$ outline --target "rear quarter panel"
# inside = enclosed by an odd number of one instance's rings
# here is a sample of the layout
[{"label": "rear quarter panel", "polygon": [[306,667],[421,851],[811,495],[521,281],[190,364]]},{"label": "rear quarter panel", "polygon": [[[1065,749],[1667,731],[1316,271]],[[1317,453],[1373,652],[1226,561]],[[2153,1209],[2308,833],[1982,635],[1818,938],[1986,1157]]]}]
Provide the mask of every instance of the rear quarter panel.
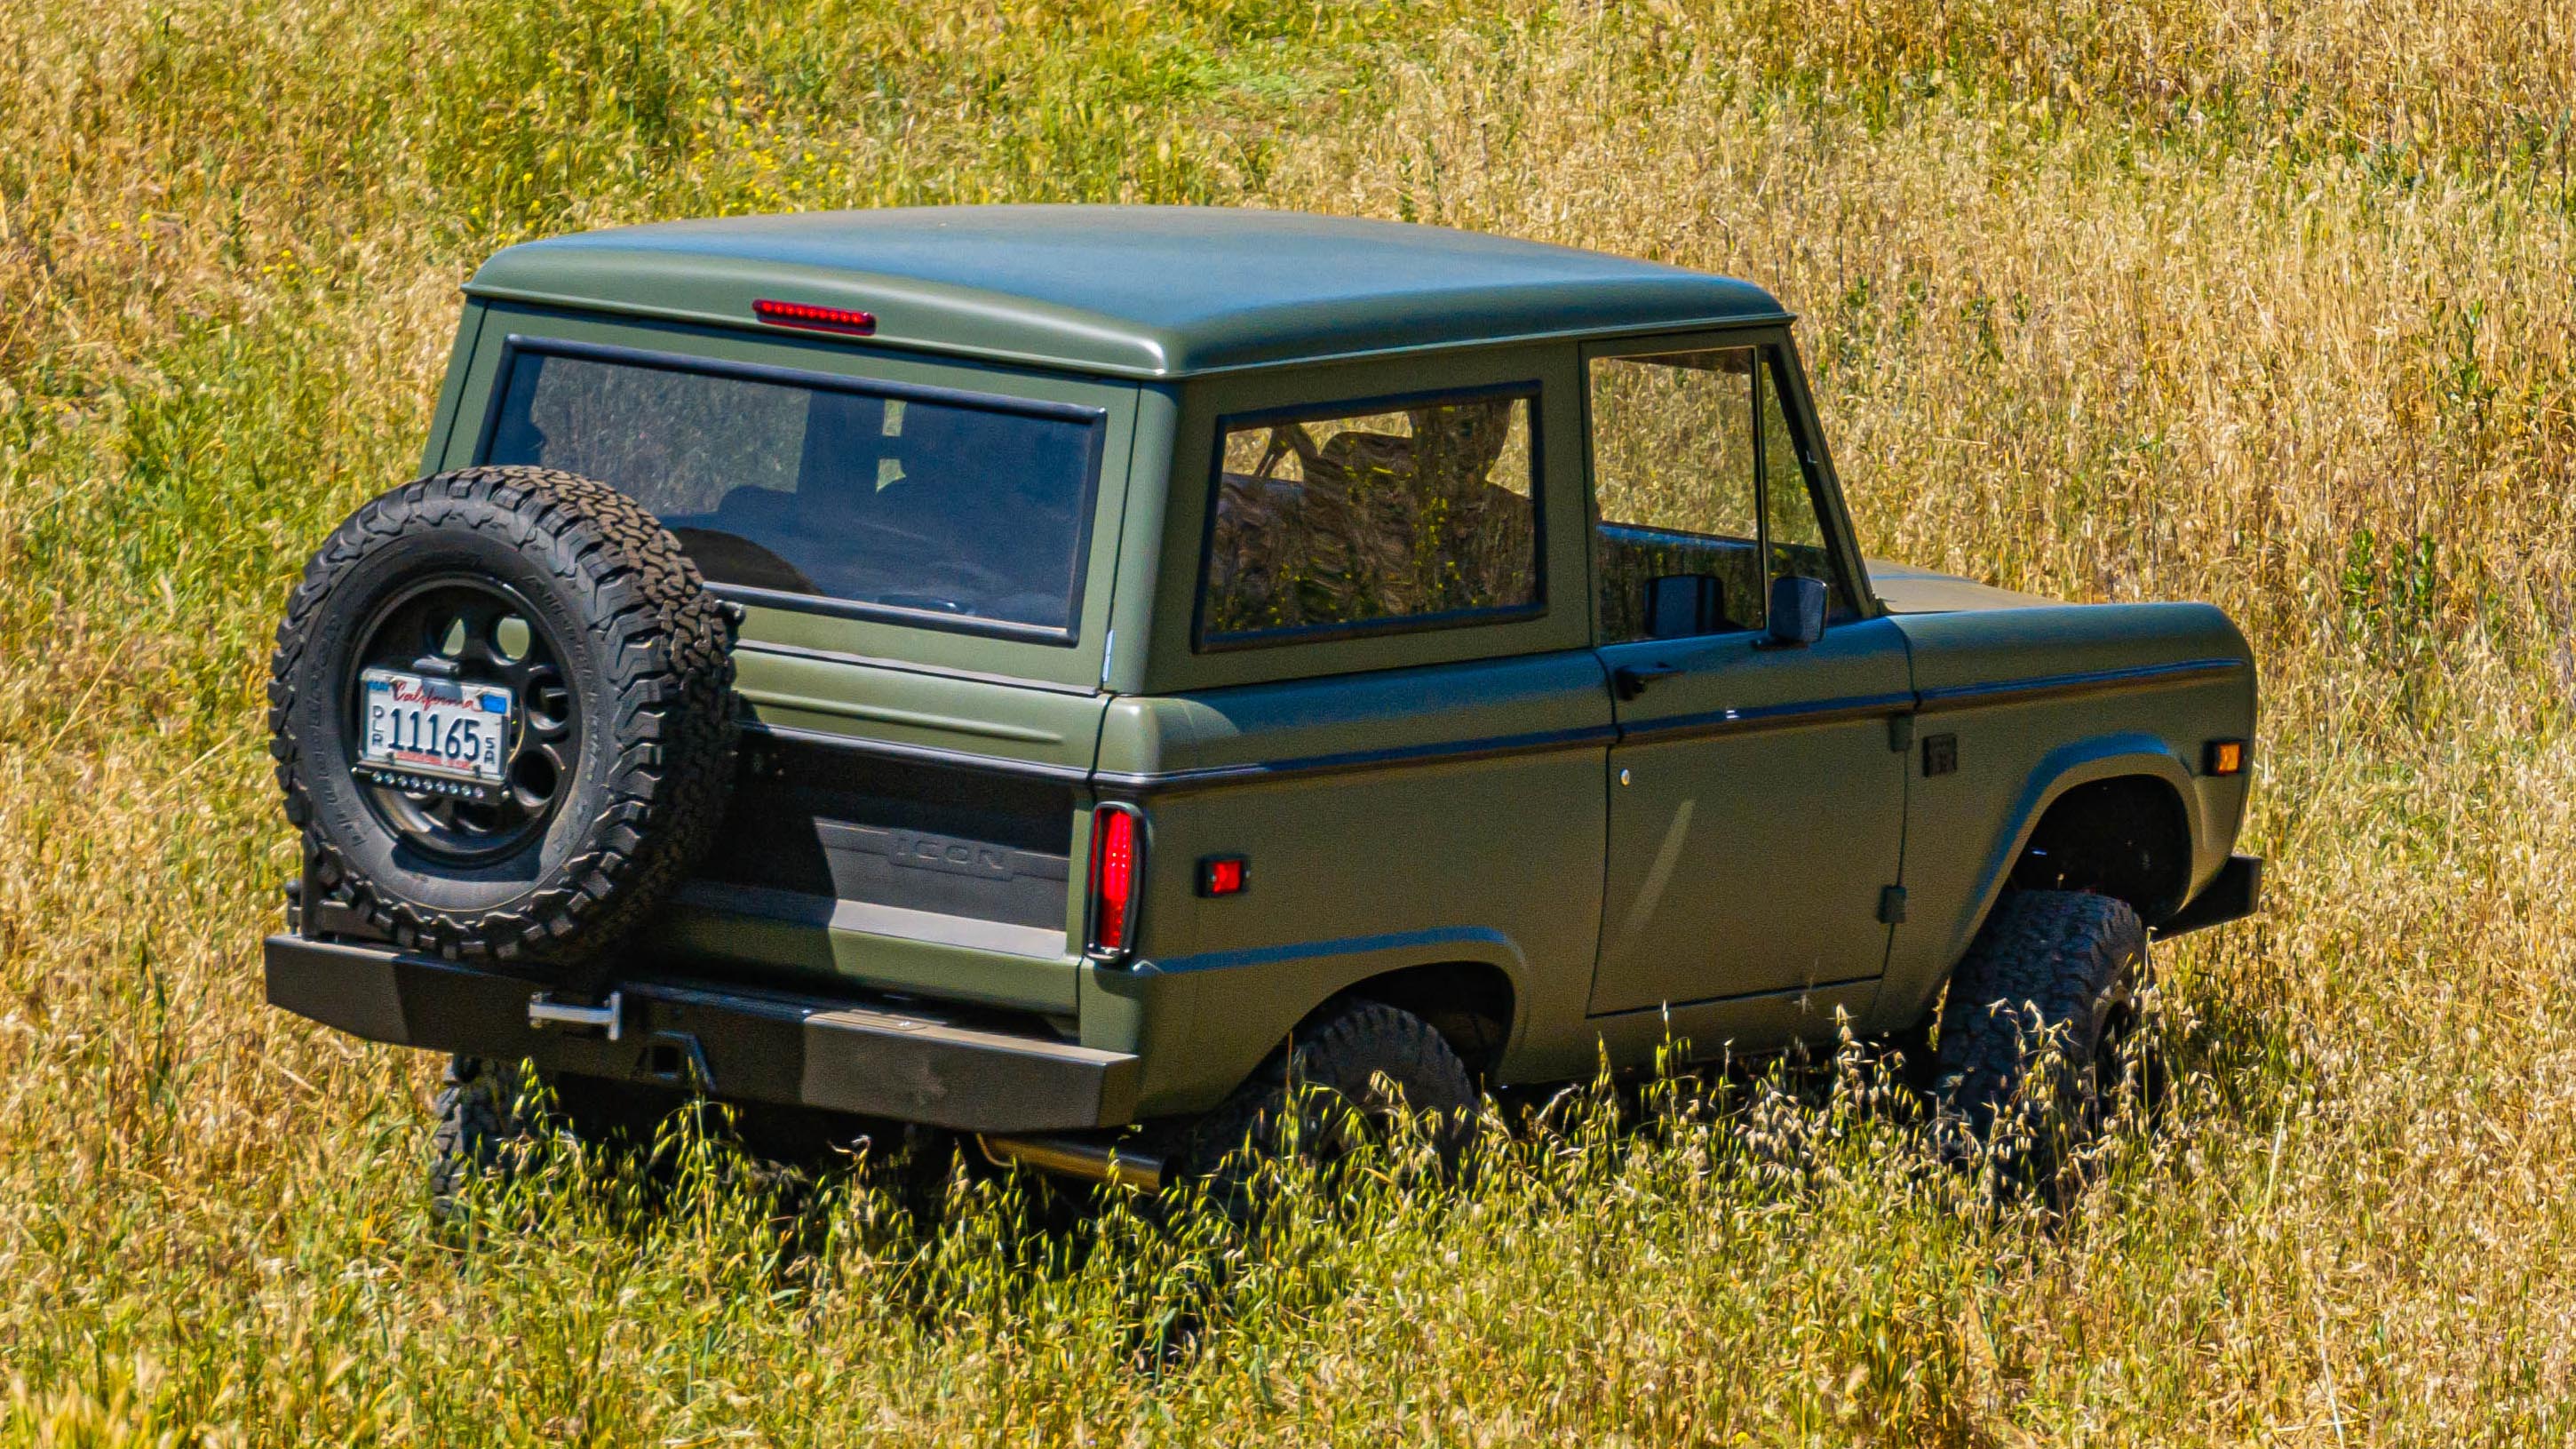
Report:
[{"label": "rear quarter panel", "polygon": [[[1084,986],[1085,1043],[1132,1049],[1104,1029],[1123,1015],[1149,1034],[1143,1112],[1202,1109],[1231,1089],[1315,1007],[1349,985],[1392,969],[1466,962],[1498,969],[1513,984],[1515,1032],[1494,1067],[1503,1080],[1589,1070],[1591,1047],[1581,1031],[1600,914],[1609,697],[1596,656],[1574,652],[1112,701],[1104,725],[1098,786],[1103,796],[1137,798],[1147,811],[1149,859],[1136,965],[1094,968]],[[1197,862],[1214,854],[1249,858],[1249,888],[1239,896],[1203,900],[1195,892]]]},{"label": "rear quarter panel", "polygon": [[[2213,778],[2200,773],[2206,740],[2252,737],[2257,678],[2245,640],[2221,610],[2199,603],[1998,607],[1900,617],[1922,706],[1910,770],[1905,879],[1909,919],[1897,929],[1875,1017],[1883,1026],[1910,1022],[1925,1009],[1970,943],[2040,817],[2066,790],[2100,779],[2139,774],[2167,782],[2180,797],[2193,837],[2192,888],[2195,892],[2223,866],[2240,828],[2250,774]],[[1943,733],[1956,736],[1956,770],[1927,779],[1921,741]]]}]

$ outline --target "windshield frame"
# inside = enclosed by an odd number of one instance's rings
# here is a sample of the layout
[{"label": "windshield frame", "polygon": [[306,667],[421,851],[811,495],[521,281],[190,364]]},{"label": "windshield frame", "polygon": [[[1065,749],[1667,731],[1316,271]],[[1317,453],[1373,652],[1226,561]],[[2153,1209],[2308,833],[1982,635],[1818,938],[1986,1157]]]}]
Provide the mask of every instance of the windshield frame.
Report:
[{"label": "windshield frame", "polygon": [[472,455],[476,465],[487,465],[506,414],[517,366],[525,356],[564,357],[568,359],[1082,424],[1088,439],[1074,511],[1077,525],[1070,543],[1073,559],[1064,627],[1053,627],[708,580],[709,594],[762,608],[1068,648],[1078,645],[1111,413],[1099,405],[1050,401],[549,336],[506,334]]}]

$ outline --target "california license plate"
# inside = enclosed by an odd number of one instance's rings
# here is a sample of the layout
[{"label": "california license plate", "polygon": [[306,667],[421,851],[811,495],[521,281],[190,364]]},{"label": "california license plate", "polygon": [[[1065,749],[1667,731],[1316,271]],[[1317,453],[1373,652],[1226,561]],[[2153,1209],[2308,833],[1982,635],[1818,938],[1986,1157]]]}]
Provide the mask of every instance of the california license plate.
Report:
[{"label": "california license plate", "polygon": [[374,782],[426,793],[484,797],[497,792],[505,777],[505,757],[515,706],[510,692],[503,687],[432,678],[385,669],[370,669],[361,674],[363,719],[358,773]]}]

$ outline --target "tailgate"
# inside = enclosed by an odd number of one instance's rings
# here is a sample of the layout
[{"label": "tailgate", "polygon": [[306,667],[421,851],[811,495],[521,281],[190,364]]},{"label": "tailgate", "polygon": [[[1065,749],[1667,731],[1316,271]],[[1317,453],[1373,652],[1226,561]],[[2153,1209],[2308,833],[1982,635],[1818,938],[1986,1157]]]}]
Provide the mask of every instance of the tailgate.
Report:
[{"label": "tailgate", "polygon": [[1079,966],[1072,874],[1076,826],[1106,701],[1094,692],[943,674],[746,642],[738,650],[738,691],[758,723],[746,732],[736,790],[724,832],[673,911],[660,941],[698,970],[712,963],[746,978],[924,994],[1055,1014],[1072,1012]]}]

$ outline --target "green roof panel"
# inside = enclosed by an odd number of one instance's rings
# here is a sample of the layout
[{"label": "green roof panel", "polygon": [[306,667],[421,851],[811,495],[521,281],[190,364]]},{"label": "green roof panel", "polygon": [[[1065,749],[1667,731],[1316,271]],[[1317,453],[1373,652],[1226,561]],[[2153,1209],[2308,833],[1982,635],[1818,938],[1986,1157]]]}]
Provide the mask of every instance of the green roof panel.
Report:
[{"label": "green roof panel", "polygon": [[1157,377],[1533,337],[1601,335],[1783,317],[1779,304],[1762,288],[1727,278],[1600,253],[1442,228],[1293,213],[1189,207],[1008,205],[827,212],[659,223],[563,236],[510,247],[489,259],[466,286],[476,296],[750,327],[758,298],[868,311],[878,319],[873,343],[1137,377]]}]

